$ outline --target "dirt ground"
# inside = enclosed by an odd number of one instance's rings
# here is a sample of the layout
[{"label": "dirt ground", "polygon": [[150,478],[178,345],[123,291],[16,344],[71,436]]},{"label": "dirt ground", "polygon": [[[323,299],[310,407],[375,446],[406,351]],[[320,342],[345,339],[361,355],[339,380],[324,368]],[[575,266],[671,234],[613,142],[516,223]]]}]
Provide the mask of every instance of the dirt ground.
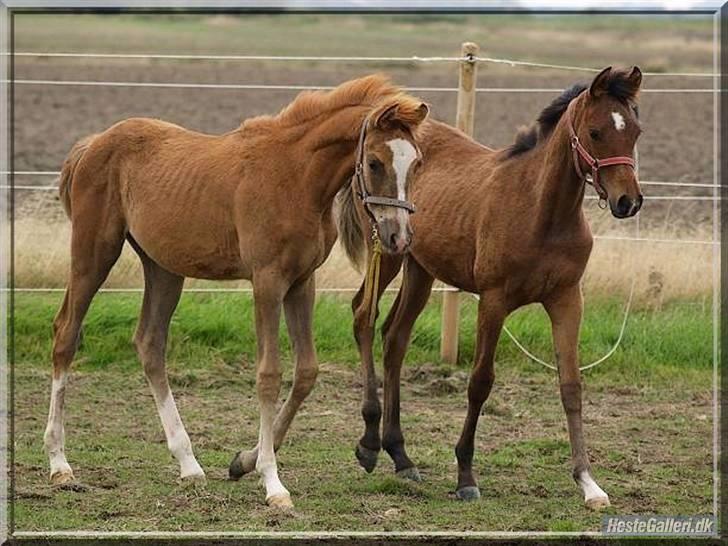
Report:
[{"label": "dirt ground", "polygon": [[[318,386],[302,408],[279,455],[282,481],[289,487],[297,506],[295,515],[283,518],[267,509],[255,475],[234,483],[227,480],[227,464],[234,451],[255,444],[257,424],[253,366],[244,363],[242,370],[214,362],[208,370],[172,371],[171,382],[196,452],[209,477],[206,489],[192,491],[176,484],[176,465],[167,450],[151,396],[141,373],[107,371],[75,372],[67,393],[67,454],[81,484],[71,489],[56,489],[47,484],[47,461],[41,449],[47,398],[46,388],[36,389],[47,380],[47,370],[20,365],[16,371],[16,522],[18,531],[78,529],[113,531],[243,530],[248,531],[350,530],[565,531],[599,530],[601,515],[583,508],[580,492],[570,477],[568,437],[554,377],[546,371],[503,367],[483,413],[476,442],[475,470],[479,473],[483,499],[466,505],[453,499],[456,471],[453,450],[464,416],[466,373],[425,364],[405,369],[402,395],[403,427],[411,457],[418,462],[425,481],[419,485],[393,477],[392,464],[384,452],[371,476],[358,467],[352,452],[362,428],[359,417],[360,387],[357,370],[336,364],[322,363]],[[710,444],[711,392],[690,381],[678,390],[668,388],[670,382],[653,378],[642,384],[624,384],[613,376],[586,378],[585,427],[596,479],[613,499],[609,514],[694,514],[711,512],[712,485]]]}]

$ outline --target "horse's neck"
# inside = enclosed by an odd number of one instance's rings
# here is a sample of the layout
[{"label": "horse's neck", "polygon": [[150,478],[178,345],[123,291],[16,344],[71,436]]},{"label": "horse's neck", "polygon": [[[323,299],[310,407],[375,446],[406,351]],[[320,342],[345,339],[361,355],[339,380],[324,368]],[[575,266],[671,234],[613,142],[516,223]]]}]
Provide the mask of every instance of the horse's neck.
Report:
[{"label": "horse's neck", "polygon": [[343,109],[311,121],[299,141],[303,148],[302,158],[305,164],[298,166],[304,174],[304,188],[309,191],[322,209],[327,209],[331,206],[336,195],[343,186],[350,181],[353,172],[360,128],[367,113],[367,108],[360,106]]},{"label": "horse's neck", "polygon": [[567,230],[580,224],[583,218],[583,212],[582,208],[585,190],[585,184],[576,174],[567,130],[562,122],[556,128],[541,152],[536,158],[539,175],[539,193],[538,197],[539,207],[539,223],[544,232]]}]

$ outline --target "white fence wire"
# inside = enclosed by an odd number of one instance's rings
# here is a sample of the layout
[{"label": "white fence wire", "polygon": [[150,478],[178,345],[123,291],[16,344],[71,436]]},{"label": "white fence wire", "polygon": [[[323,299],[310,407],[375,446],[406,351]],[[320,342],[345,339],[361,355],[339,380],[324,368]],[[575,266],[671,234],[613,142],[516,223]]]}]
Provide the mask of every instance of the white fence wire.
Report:
[{"label": "white fence wire", "polygon": [[[273,61],[296,62],[377,63],[421,63],[444,62],[459,62],[466,61],[508,65],[512,67],[520,66],[530,68],[537,68],[570,71],[590,72],[594,73],[599,72],[600,68],[574,66],[501,58],[486,57],[438,56],[423,57],[417,56],[402,57],[358,56],[283,56],[261,55],[212,55],[186,54],[88,53],[56,52],[16,52],[15,57],[81,58],[127,59],[152,60],[169,60],[230,61]],[[657,77],[714,78],[716,74],[709,72],[649,72],[643,72],[644,76]]]},{"label": "white fence wire", "polygon": [[[331,90],[336,86],[328,85],[290,85],[268,84],[202,83],[170,82],[140,82],[118,81],[66,80],[46,80],[16,79],[11,82],[20,85],[71,86],[108,87],[157,88],[208,89],[288,91]],[[514,87],[478,87],[476,93],[560,93],[564,89],[556,88]],[[650,88],[641,90],[642,93],[705,93],[712,93],[714,89],[706,88]],[[458,92],[456,87],[405,87],[407,91],[420,93],[431,92]]]}]

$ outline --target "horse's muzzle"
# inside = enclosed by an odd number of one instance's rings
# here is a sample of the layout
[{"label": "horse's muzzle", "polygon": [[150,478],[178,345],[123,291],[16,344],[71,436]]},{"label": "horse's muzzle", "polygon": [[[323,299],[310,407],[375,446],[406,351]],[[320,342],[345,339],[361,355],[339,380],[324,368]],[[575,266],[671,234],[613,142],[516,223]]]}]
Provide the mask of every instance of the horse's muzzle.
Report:
[{"label": "horse's muzzle", "polygon": [[387,218],[382,220],[378,223],[380,236],[383,248],[387,253],[394,254],[403,254],[408,250],[412,240],[412,231],[408,221],[404,222],[398,218]]},{"label": "horse's muzzle", "polygon": [[619,218],[628,218],[637,214],[641,207],[643,202],[643,197],[641,193],[635,198],[631,198],[627,195],[623,195],[617,200],[616,205],[610,205],[611,211],[614,217]]}]

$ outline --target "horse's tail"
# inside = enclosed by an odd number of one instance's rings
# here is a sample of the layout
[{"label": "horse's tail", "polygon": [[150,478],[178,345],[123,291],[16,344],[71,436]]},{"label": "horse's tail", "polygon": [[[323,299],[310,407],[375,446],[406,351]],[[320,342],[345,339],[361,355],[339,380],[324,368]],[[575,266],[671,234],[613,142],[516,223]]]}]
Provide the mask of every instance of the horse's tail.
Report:
[{"label": "horse's tail", "polygon": [[360,224],[355,204],[355,197],[353,188],[351,184],[347,184],[340,192],[338,197],[340,204],[338,220],[338,226],[339,236],[346,253],[349,259],[354,266],[359,269],[363,260],[365,245],[365,241],[364,232]]},{"label": "horse's tail", "polygon": [[65,211],[70,220],[71,214],[70,189],[73,177],[79,162],[94,139],[98,135],[92,134],[76,142],[64,162],[59,179],[59,195]]}]

